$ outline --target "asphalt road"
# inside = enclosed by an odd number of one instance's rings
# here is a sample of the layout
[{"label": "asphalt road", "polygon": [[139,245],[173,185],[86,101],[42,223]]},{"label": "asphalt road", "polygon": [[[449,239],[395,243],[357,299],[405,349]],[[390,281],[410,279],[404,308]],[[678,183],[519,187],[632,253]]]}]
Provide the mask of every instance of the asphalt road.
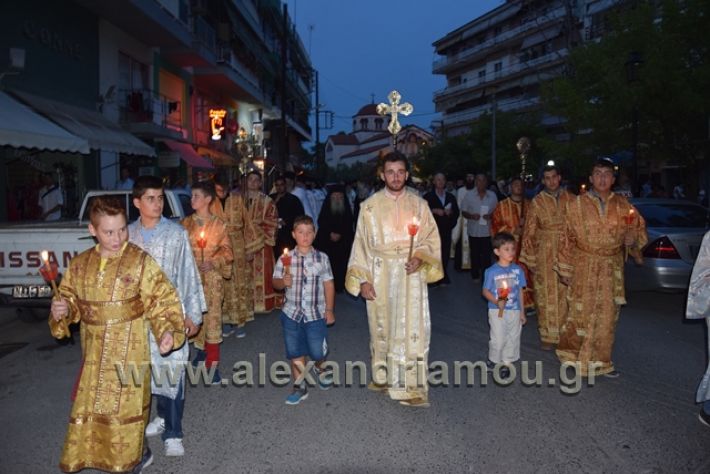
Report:
[{"label": "asphalt road", "polygon": [[[146,472],[165,473],[215,472],[292,473],[396,473],[427,472],[450,473],[568,473],[628,472],[645,473],[710,472],[710,429],[698,423],[694,393],[707,361],[704,325],[682,320],[683,294],[630,293],[629,304],[622,312],[615,349],[615,362],[622,375],[619,379],[597,379],[592,386],[567,384],[552,353],[540,351],[534,317],[523,330],[522,358],[530,363],[529,374],[532,378],[536,360],[542,364],[541,386],[524,384],[520,376],[511,385],[483,384],[477,371],[473,386],[454,386],[453,362],[486,360],[488,332],[484,303],[469,277],[454,274],[454,286],[431,289],[432,335],[430,361],[447,362],[450,386],[431,388],[431,409],[410,409],[358,385],[333,387],[329,392],[311,388],[309,398],[297,407],[283,404],[290,388],[267,383],[259,387],[259,353],[268,366],[284,357],[277,313],[261,316],[248,325],[246,339],[227,338],[222,347],[221,376],[231,378],[235,361],[252,362],[254,369],[254,387],[196,385],[188,388],[184,424],[186,457],[165,458],[160,438],[149,439],[156,461]],[[34,473],[57,472],[70,406],[69,394],[81,359],[79,346],[59,346],[50,338],[45,321],[33,322],[31,316],[16,317],[14,310],[4,308],[0,310],[0,349],[11,349],[5,344],[27,344],[0,358],[0,473]],[[367,322],[363,302],[340,295],[336,307],[337,323],[330,332],[331,359],[345,369],[345,361],[369,361]]]}]

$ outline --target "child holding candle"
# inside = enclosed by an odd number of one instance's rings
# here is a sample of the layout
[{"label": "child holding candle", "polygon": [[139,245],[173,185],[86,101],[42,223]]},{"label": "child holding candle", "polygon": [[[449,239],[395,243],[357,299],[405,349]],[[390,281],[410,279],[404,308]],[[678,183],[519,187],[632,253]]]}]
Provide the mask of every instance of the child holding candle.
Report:
[{"label": "child holding candle", "polygon": [[522,268],[514,262],[516,255],[516,243],[513,234],[501,232],[495,235],[492,240],[493,251],[499,260],[485,271],[482,293],[484,297],[488,302],[488,316],[490,328],[489,353],[488,368],[492,369],[496,364],[502,363],[506,365],[500,372],[502,377],[507,378],[510,372],[507,366],[520,359],[520,341],[522,325],[526,323],[526,317],[521,305],[522,299],[522,292],[527,283]]},{"label": "child holding candle", "polygon": [[[223,280],[231,277],[233,254],[231,242],[227,234],[224,222],[210,212],[210,203],[217,198],[213,182],[198,182],[193,185],[191,203],[195,213],[180,222],[187,230],[200,274],[207,303],[208,311],[203,318],[203,325],[194,342],[197,353],[193,361],[193,366],[204,360],[207,368],[218,365],[220,357],[219,345],[222,341],[222,315],[221,310],[224,297],[224,287]],[[212,384],[218,384],[222,382],[217,368],[213,374]]]},{"label": "child holding candle", "polygon": [[335,322],[334,308],[335,290],[331,266],[327,255],[313,248],[312,244],[315,237],[315,226],[310,216],[302,216],[295,219],[292,234],[298,245],[290,252],[286,251],[277,261],[273,274],[273,284],[276,289],[286,289],[284,306],[281,315],[281,320],[287,357],[291,362],[294,385],[292,392],[286,399],[286,404],[295,405],[306,399],[308,394],[305,382],[297,383],[306,364],[306,357],[310,356],[311,360],[316,361],[315,368],[320,388],[325,390],[333,386],[332,374],[322,367],[328,352],[327,337],[327,326]]}]

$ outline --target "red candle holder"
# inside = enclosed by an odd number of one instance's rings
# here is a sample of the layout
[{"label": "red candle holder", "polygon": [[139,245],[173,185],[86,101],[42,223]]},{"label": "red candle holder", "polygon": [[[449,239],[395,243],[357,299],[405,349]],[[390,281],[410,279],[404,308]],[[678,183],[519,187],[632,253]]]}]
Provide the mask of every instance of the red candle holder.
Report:
[{"label": "red candle holder", "polygon": [[410,237],[410,243],[408,260],[411,260],[413,253],[413,248],[414,238],[418,232],[419,228],[419,222],[415,215],[412,218],[412,222],[407,225],[408,233]]},{"label": "red candle holder", "polygon": [[289,268],[291,264],[292,260],[292,256],[288,253],[288,249],[284,247],[283,255],[282,253],[281,260],[284,267],[284,273],[289,273]]},{"label": "red candle holder", "polygon": [[204,230],[202,230],[201,232],[200,230],[200,235],[197,242],[198,246],[201,250],[201,262],[204,263],[204,250],[207,244],[207,243]]},{"label": "red candle holder", "polygon": [[41,257],[44,262],[44,266],[40,267],[39,271],[41,275],[45,281],[50,283],[52,287],[54,296],[58,296],[58,291],[56,283],[56,280],[58,276],[58,266],[56,262],[50,264],[48,251],[44,250],[41,253]]},{"label": "red candle holder", "polygon": [[[497,288],[497,292],[498,300],[501,301],[505,301],[507,302],[510,292],[510,287],[509,289],[506,285],[501,287]],[[503,315],[504,309],[499,308],[498,317],[502,319]]]}]

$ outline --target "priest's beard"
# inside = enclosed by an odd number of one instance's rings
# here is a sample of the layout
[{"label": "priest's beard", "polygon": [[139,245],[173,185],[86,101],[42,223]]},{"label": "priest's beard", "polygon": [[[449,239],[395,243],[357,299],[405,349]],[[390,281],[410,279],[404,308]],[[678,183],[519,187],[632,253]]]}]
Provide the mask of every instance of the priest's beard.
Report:
[{"label": "priest's beard", "polygon": [[344,214],[345,210],[345,204],[344,200],[337,200],[331,199],[330,204],[330,210],[332,215],[335,216],[339,216]]}]

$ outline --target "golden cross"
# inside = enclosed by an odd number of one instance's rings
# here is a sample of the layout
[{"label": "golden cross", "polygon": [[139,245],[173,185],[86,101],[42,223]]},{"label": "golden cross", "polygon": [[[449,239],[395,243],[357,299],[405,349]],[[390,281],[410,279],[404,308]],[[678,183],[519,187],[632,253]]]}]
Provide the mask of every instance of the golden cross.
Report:
[{"label": "golden cross", "polygon": [[401,96],[398,91],[394,90],[388,95],[389,104],[382,103],[378,104],[376,110],[379,115],[390,115],[391,117],[389,124],[387,128],[392,135],[396,135],[401,130],[401,126],[398,120],[398,113],[407,116],[413,112],[413,106],[407,102],[400,104]]}]

